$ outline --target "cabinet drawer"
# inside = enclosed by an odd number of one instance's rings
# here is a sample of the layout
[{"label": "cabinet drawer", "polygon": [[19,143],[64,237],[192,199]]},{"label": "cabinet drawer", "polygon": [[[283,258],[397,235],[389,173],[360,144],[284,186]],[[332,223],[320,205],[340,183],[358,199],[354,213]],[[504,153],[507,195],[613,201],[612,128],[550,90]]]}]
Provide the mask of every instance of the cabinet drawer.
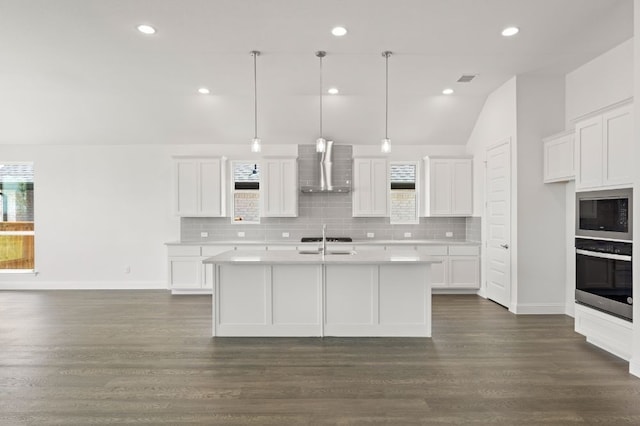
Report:
[{"label": "cabinet drawer", "polygon": [[426,245],[424,246],[418,246],[418,251],[421,253],[434,256],[446,256],[448,252],[447,247],[448,246]]},{"label": "cabinet drawer", "polygon": [[214,256],[227,251],[234,250],[234,246],[228,245],[214,245],[210,246],[202,246],[202,256],[205,257],[209,257]]},{"label": "cabinet drawer", "polygon": [[479,255],[480,251],[480,246],[465,246],[463,245],[459,246],[449,246],[449,255],[458,256],[475,256]]},{"label": "cabinet drawer", "polygon": [[196,245],[176,245],[174,246],[168,246],[168,256],[200,256],[201,251],[201,247]]}]

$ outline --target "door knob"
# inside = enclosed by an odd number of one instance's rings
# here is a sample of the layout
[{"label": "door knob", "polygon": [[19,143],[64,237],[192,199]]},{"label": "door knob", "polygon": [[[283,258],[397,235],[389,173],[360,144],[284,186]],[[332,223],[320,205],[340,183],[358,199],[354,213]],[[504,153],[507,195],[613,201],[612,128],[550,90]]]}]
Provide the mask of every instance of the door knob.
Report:
[{"label": "door knob", "polygon": [[509,245],[507,244],[501,244],[500,246],[505,249],[508,249],[509,247]]}]

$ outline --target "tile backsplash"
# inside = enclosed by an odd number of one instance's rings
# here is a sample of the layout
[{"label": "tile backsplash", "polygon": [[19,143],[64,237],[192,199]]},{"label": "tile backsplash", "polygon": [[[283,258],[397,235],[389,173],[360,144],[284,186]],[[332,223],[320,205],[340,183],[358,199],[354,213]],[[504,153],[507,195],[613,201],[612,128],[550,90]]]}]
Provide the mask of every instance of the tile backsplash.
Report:
[{"label": "tile backsplash", "polygon": [[[181,241],[187,242],[198,241],[219,241],[240,239],[237,233],[241,231],[246,235],[242,239],[250,241],[299,241],[301,237],[320,236],[322,224],[327,224],[327,235],[335,237],[348,236],[356,240],[368,239],[366,233],[374,233],[374,240],[441,239],[448,239],[445,232],[453,232],[452,240],[479,239],[480,233],[480,219],[459,217],[421,218],[419,224],[392,225],[389,218],[372,218],[352,217],[352,198],[350,193],[317,193],[313,194],[299,193],[299,216],[292,218],[262,218],[260,224],[242,224],[232,223],[230,218],[181,218]],[[202,238],[200,232],[208,232],[208,237]],[[283,237],[283,232],[290,233],[288,238]],[[405,237],[405,233],[411,233],[411,237]]]}]

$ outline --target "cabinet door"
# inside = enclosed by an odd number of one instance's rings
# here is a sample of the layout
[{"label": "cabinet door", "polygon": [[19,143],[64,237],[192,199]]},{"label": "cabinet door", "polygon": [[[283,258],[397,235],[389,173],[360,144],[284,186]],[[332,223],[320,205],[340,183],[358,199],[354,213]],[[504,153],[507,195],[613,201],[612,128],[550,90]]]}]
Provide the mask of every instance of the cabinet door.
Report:
[{"label": "cabinet door", "polygon": [[471,216],[473,212],[473,192],[472,159],[455,159],[451,161],[451,215]]},{"label": "cabinet door", "polygon": [[298,213],[297,159],[293,158],[286,159],[267,159],[263,160],[263,164],[262,179],[263,183],[262,190],[263,209],[262,214],[265,217],[296,217]]},{"label": "cabinet door", "polygon": [[197,160],[177,160],[175,163],[175,213],[180,216],[185,216],[196,215],[198,210],[198,164]]},{"label": "cabinet door", "polygon": [[601,186],[603,181],[603,170],[602,117],[598,116],[593,118],[585,120],[576,124],[575,137],[576,159],[575,163],[576,167],[576,190],[595,188]]},{"label": "cabinet door", "polygon": [[199,180],[199,207],[197,212],[199,216],[219,217],[224,216],[224,200],[222,188],[223,188],[222,175],[223,177],[222,163],[221,159],[198,160]]},{"label": "cabinet door", "polygon": [[556,139],[545,141],[543,146],[544,152],[544,182],[547,183],[573,180],[575,178],[574,157],[574,146],[573,135],[565,135]]},{"label": "cabinet door", "polygon": [[454,288],[479,288],[479,256],[449,256],[449,287]]},{"label": "cabinet door", "polygon": [[263,186],[261,186],[262,194],[262,216],[267,217],[276,217],[280,215],[282,209],[283,185],[283,181],[282,170],[280,160],[272,159],[264,159],[262,162],[262,170],[261,168]]},{"label": "cabinet door", "polygon": [[632,106],[627,106],[612,111],[603,115],[602,123],[603,129],[603,156],[604,160],[603,181],[603,185],[620,185],[633,183],[633,121]]},{"label": "cabinet door", "polygon": [[169,286],[173,289],[199,289],[202,285],[202,265],[200,257],[175,257],[169,259]]},{"label": "cabinet door", "polygon": [[452,173],[451,160],[447,159],[432,159],[430,162],[430,183],[429,187],[430,207],[430,215],[450,215],[452,202]]},{"label": "cabinet door", "polygon": [[435,263],[431,265],[431,286],[434,288],[444,288],[448,286],[447,282],[448,282],[447,276],[448,274],[448,261],[447,256],[432,256],[432,259],[442,261],[439,263]]},{"label": "cabinet door", "polygon": [[353,206],[353,216],[383,217],[387,215],[387,201],[388,197],[387,178],[387,163],[385,159],[354,159],[354,177],[352,198]]}]

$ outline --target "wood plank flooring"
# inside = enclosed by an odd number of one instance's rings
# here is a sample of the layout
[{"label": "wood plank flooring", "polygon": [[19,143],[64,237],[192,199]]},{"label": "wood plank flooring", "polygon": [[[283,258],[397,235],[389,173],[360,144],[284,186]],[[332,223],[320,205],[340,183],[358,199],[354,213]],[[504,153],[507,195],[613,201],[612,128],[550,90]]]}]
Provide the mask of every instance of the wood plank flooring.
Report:
[{"label": "wood plank flooring", "polygon": [[573,332],[573,318],[562,316],[516,316],[487,300],[474,296],[434,295],[433,339],[391,338],[210,338],[210,296],[172,296],[164,291],[60,291],[56,292],[0,292],[0,425],[188,424],[222,425],[423,425],[492,424],[511,425],[640,424],[640,379],[629,375],[627,363],[586,343],[583,337]]}]

